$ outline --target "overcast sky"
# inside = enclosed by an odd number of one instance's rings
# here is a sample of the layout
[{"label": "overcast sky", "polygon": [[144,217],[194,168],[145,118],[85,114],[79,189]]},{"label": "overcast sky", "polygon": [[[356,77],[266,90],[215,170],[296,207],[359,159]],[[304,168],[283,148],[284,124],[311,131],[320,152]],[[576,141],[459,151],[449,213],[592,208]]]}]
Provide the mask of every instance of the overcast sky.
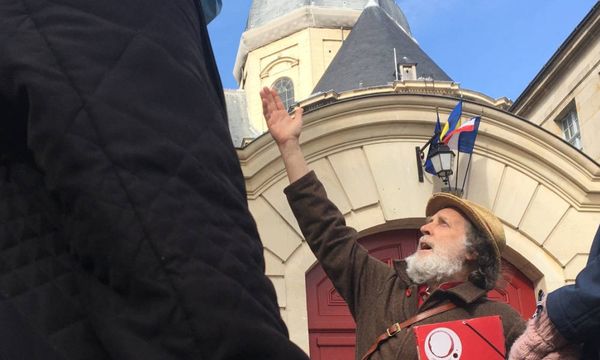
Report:
[{"label": "overcast sky", "polygon": [[[396,0],[405,14],[412,32],[422,48],[441,68],[464,88],[478,91],[495,98],[505,96],[514,101],[598,0]],[[240,37],[244,30],[251,0],[223,0],[223,11],[208,27],[224,88],[238,88],[232,74]],[[275,1],[291,1],[287,0],[270,0]]]}]

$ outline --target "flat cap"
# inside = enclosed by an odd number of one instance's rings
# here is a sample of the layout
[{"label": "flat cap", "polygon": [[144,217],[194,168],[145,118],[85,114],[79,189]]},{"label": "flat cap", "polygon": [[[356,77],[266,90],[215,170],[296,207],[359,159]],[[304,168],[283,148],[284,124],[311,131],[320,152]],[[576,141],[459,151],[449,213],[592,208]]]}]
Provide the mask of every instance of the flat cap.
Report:
[{"label": "flat cap", "polygon": [[438,211],[445,208],[453,208],[459,211],[478,229],[483,233],[492,244],[498,263],[500,262],[502,252],[506,244],[506,239],[502,223],[491,211],[484,207],[466,199],[462,199],[454,195],[447,193],[435,193],[429,200],[426,207],[426,216],[432,216]]}]

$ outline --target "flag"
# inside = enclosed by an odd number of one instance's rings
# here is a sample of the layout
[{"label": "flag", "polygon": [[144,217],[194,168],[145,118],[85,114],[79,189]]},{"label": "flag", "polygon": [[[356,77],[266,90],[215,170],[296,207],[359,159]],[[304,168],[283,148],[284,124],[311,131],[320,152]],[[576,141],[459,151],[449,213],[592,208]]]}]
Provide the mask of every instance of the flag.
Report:
[{"label": "flag", "polygon": [[432,138],[432,140],[429,146],[428,152],[427,159],[424,166],[426,172],[427,172],[433,175],[436,175],[433,164],[432,163],[429,156],[433,149],[436,149],[438,145],[439,139],[439,135],[441,131],[441,126],[439,116],[439,114],[436,109],[437,117],[437,121],[434,130],[434,134]]},{"label": "flag", "polygon": [[462,113],[462,100],[460,100],[450,114],[447,122],[441,132],[439,139],[443,142],[447,144],[461,117]]},{"label": "flag", "polygon": [[446,143],[451,149],[456,150],[460,152],[467,153],[472,153],[480,122],[481,117],[473,117],[459,125],[446,137],[447,141]]},{"label": "flag", "polygon": [[461,132],[459,136],[458,147],[458,152],[468,153],[472,153],[475,143],[481,118],[479,117],[475,117],[471,119],[473,123],[465,126],[465,130]]}]

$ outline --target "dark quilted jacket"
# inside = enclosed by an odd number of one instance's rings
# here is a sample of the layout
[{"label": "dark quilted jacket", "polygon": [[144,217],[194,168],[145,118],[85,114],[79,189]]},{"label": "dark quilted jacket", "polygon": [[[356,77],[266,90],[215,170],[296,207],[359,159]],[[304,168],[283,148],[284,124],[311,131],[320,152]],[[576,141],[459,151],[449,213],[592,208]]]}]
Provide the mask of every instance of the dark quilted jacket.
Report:
[{"label": "dark quilted jacket", "polygon": [[221,86],[200,10],[194,0],[1,0],[0,11],[0,359],[306,359],[304,353],[288,341],[271,283],[264,275],[262,248],[254,223],[247,209],[243,180],[228,131]]}]

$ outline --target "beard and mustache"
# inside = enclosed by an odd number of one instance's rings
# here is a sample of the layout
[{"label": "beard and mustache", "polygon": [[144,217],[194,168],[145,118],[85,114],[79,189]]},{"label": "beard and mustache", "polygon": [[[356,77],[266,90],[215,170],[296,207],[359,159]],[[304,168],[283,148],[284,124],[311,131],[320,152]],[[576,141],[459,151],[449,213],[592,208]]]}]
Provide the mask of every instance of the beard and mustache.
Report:
[{"label": "beard and mustache", "polygon": [[[421,254],[418,250],[414,253],[406,258],[407,267],[406,272],[410,279],[417,284],[422,284],[433,281],[438,283],[451,278],[456,274],[462,270],[465,263],[465,251],[455,254],[450,254],[442,249],[431,246],[431,253],[427,255]],[[426,236],[422,236],[419,243],[427,242]]]}]

